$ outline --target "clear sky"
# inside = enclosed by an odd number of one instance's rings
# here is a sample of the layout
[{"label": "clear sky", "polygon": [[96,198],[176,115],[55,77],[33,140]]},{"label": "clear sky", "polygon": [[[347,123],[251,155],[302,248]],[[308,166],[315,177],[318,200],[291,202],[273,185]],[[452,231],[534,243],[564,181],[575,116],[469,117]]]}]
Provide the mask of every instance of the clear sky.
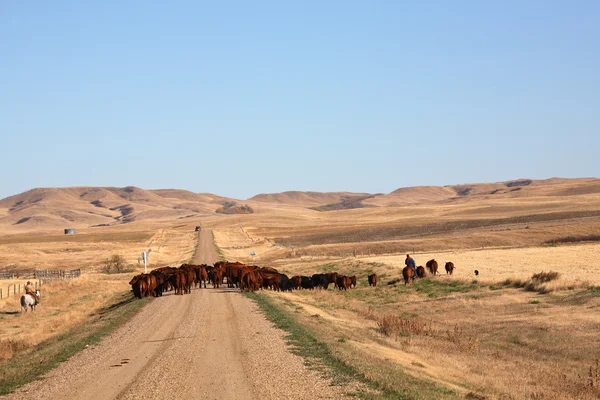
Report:
[{"label": "clear sky", "polygon": [[0,0],[0,198],[36,187],[88,185],[178,188],[245,199],[257,193],[290,190],[389,192],[402,186],[437,185],[530,178],[599,176],[600,168],[600,1],[372,1],[77,1],[34,1]]}]

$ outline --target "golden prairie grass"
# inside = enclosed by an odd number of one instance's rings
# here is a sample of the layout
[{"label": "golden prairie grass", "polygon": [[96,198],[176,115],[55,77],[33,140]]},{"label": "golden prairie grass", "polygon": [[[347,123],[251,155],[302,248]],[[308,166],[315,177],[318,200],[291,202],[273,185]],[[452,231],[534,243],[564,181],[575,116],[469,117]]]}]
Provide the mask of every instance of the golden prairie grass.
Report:
[{"label": "golden prairie grass", "polygon": [[[346,274],[356,274],[359,278],[359,288],[346,292],[315,290],[274,295],[296,305],[296,312],[305,317],[302,322],[316,330],[334,351],[358,368],[377,376],[390,386],[394,368],[400,366],[416,377],[425,377],[466,395],[494,398],[594,398],[594,387],[589,385],[589,369],[598,355],[593,336],[600,319],[592,310],[600,305],[600,297],[585,277],[596,283],[592,264],[600,248],[598,244],[578,244],[569,246],[458,251],[414,255],[420,264],[435,256],[443,270],[443,261],[454,261],[457,267],[453,276],[429,277],[405,288],[404,284],[386,285],[390,281],[398,279],[404,263],[404,255],[316,260],[294,259],[275,260],[272,265],[287,273],[309,275],[316,272],[337,271]],[[374,271],[380,275],[379,287],[367,287],[366,276]],[[470,268],[482,271],[478,278],[466,271]],[[571,265],[564,265],[562,259],[573,259]]]},{"label": "golden prairie grass", "polygon": [[[456,294],[446,298],[432,299],[417,292],[406,293],[391,286],[353,290],[367,294],[349,295],[332,290],[306,291],[271,296],[285,299],[305,316],[304,322],[321,333],[329,345],[346,354],[348,361],[379,370],[383,380],[398,365],[417,377],[427,377],[450,388],[466,392],[478,392],[491,399],[508,397],[527,398],[537,394],[550,399],[573,398],[593,398],[593,390],[588,382],[588,371],[598,355],[594,339],[595,326],[600,322],[599,317],[585,310],[600,306],[600,298],[583,293],[540,297],[517,289],[486,290]],[[373,358],[373,363],[367,365],[364,357]],[[535,304],[529,303],[532,298],[540,298]]]},{"label": "golden prairie grass", "polygon": [[40,290],[41,294],[41,299],[36,312],[20,313],[20,296],[13,296],[0,302],[0,325],[4,329],[0,329],[0,345],[3,350],[3,357],[13,355],[7,349],[15,350],[15,342],[18,349],[31,347],[50,337],[63,333],[84,322],[93,313],[108,304],[116,294],[128,291],[129,274],[104,276],[95,274],[84,274],[78,279],[59,281],[43,285]]},{"label": "golden prairie grass", "polygon": [[178,230],[158,229],[153,231],[131,232],[119,232],[91,234],[54,236],[38,236],[33,242],[30,236],[26,235],[11,236],[8,240],[0,236],[0,265],[5,269],[21,270],[44,269],[75,269],[94,270],[99,269],[105,260],[114,254],[122,255],[128,264],[137,264],[141,252],[151,249],[150,261],[154,264],[166,264],[174,262],[182,262],[190,258],[193,253],[195,240],[194,232]]}]

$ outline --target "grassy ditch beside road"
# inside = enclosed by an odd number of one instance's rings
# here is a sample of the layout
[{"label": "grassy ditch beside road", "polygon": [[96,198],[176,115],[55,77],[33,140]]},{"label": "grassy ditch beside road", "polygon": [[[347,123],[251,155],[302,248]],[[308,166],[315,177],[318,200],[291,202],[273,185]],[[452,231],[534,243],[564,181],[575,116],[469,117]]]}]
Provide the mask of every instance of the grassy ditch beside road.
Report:
[{"label": "grassy ditch beside road", "polygon": [[330,376],[335,384],[343,385],[353,382],[358,382],[358,389],[355,395],[362,399],[401,399],[460,398],[455,392],[429,381],[413,377],[404,373],[399,367],[381,374],[376,365],[377,360],[366,357],[346,357],[349,346],[343,338],[335,340],[327,340],[316,331],[299,321],[292,311],[286,308],[294,306],[290,304],[280,303],[272,297],[263,293],[250,293],[246,295],[256,302],[269,320],[288,334],[287,340],[291,347],[291,351],[305,359],[308,366]]},{"label": "grassy ditch beside road", "polygon": [[[89,345],[93,345],[134,316],[150,299],[135,302],[130,293],[122,293],[114,297],[113,304],[99,310],[87,321],[62,334],[48,339],[10,359],[0,361],[0,395],[6,394],[21,386],[40,378],[44,374],[54,368],[61,362],[65,361]],[[2,346],[11,346],[11,341],[5,341]]]}]

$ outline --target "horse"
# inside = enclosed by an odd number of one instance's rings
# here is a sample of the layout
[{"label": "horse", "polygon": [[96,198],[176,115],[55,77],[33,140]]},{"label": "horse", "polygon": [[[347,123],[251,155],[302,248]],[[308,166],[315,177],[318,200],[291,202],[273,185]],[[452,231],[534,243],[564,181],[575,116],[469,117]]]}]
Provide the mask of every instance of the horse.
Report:
[{"label": "horse", "polygon": [[454,263],[452,262],[446,262],[445,267],[446,273],[452,275],[453,271],[455,268]]},{"label": "horse", "polygon": [[[25,294],[21,296],[20,300],[21,308],[21,312],[27,312],[29,306],[30,309],[31,307],[32,312],[35,312],[38,301],[35,297],[29,294]],[[41,299],[40,291],[41,290],[36,290],[36,296]]]},{"label": "horse", "polygon": [[426,276],[425,268],[422,266],[418,266],[416,269],[417,277],[421,278],[425,278]]}]

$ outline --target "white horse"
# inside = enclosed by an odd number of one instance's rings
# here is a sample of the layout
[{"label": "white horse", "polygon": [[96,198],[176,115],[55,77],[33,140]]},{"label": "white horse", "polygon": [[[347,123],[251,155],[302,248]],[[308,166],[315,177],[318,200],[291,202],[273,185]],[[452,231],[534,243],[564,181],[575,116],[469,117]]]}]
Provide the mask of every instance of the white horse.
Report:
[{"label": "white horse", "polygon": [[[36,311],[37,301],[32,295],[28,294],[25,294],[21,296],[20,300],[21,308],[21,312],[27,312],[29,306],[34,313]],[[36,290],[36,293],[37,297],[41,299],[40,290]]]}]

